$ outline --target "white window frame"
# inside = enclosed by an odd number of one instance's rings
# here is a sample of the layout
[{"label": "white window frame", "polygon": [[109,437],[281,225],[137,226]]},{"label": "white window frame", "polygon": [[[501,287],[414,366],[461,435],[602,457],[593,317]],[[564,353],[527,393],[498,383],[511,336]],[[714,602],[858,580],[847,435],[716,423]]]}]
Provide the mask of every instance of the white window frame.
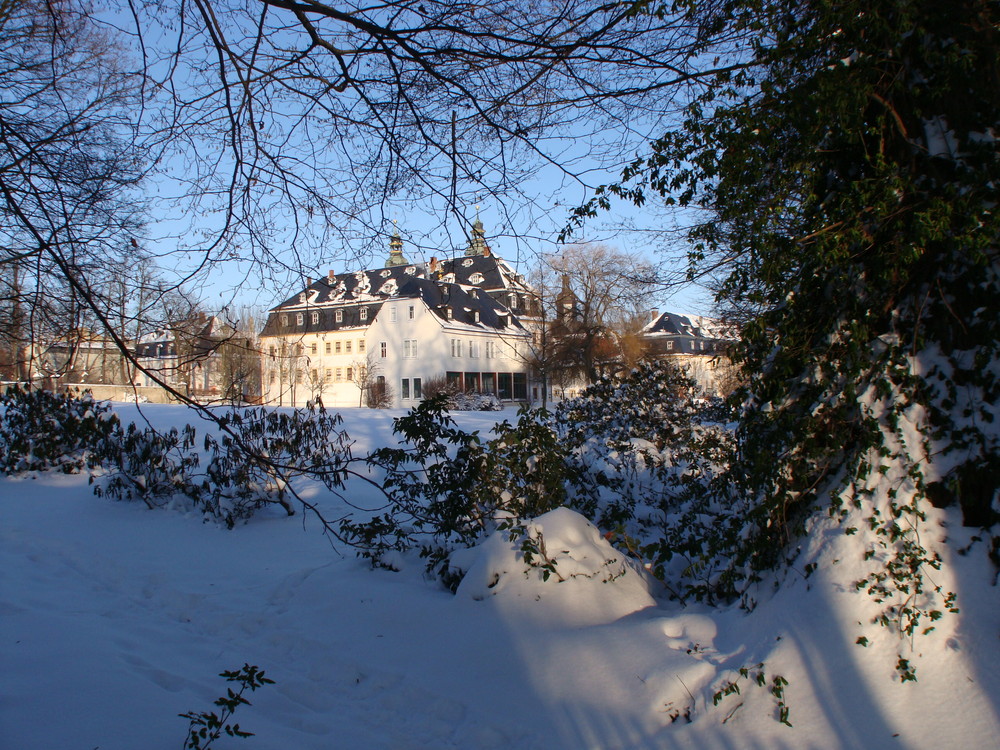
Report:
[{"label": "white window frame", "polygon": [[335,322],[340,323],[344,322],[343,321],[343,310],[339,309],[338,308],[335,312]]},{"label": "white window frame", "polygon": [[408,359],[412,359],[417,357],[417,339],[407,339],[403,341],[403,358]]}]

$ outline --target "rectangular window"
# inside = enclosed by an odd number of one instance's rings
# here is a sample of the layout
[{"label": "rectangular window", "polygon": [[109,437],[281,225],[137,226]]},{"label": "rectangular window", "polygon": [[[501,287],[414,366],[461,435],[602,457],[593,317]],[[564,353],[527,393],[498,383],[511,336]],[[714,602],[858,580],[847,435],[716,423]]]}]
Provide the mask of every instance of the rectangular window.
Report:
[{"label": "rectangular window", "polygon": [[362,321],[367,321],[368,317],[368,310],[365,306],[359,309],[359,319]]},{"label": "rectangular window", "polygon": [[417,341],[412,339],[404,340],[403,355],[404,358],[415,358],[417,355]]},{"label": "rectangular window", "polygon": [[358,352],[363,354],[366,350],[366,343],[364,339],[362,339],[358,341]]},{"label": "rectangular window", "polygon": [[496,357],[495,351],[496,343],[492,341],[487,341],[485,345],[485,359],[492,359]]},{"label": "rectangular window", "polygon": [[390,321],[394,323],[397,322],[397,310],[395,306],[391,306],[389,311]]},{"label": "rectangular window", "polygon": [[297,354],[301,355],[304,354],[305,349],[303,344],[300,343],[296,345],[296,350]]},{"label": "rectangular window", "polygon": [[318,373],[316,369],[312,369],[310,372],[310,383],[314,384],[318,383]]},{"label": "rectangular window", "polygon": [[301,384],[303,380],[303,375],[302,371],[297,370],[295,373],[295,381],[297,384]]},{"label": "rectangular window", "polygon": [[273,359],[275,358],[276,354],[276,350],[275,346],[270,346],[269,349],[269,356]]},{"label": "rectangular window", "polygon": [[666,349],[669,351],[673,350],[674,341],[670,340],[666,342]]},{"label": "rectangular window", "polygon": [[446,372],[446,381],[449,387],[455,388],[460,390],[462,386],[462,374],[458,372]]},{"label": "rectangular window", "polygon": [[422,387],[420,378],[413,378],[413,399],[422,399]]},{"label": "rectangular window", "polygon": [[349,340],[345,342],[345,353],[347,354],[351,354],[352,350],[352,341]]},{"label": "rectangular window", "polygon": [[380,355],[383,359],[387,357],[387,342],[380,342]]},{"label": "rectangular window", "polygon": [[465,382],[465,391],[470,393],[479,392],[480,390],[478,373],[471,372],[467,372],[464,374]]},{"label": "rectangular window", "polygon": [[473,341],[469,343],[469,358],[479,358],[480,354],[480,343],[477,341]]},{"label": "rectangular window", "polygon": [[333,377],[332,370],[331,368],[326,368],[325,371],[325,381],[328,382],[332,382]]},{"label": "rectangular window", "polygon": [[331,352],[331,343],[326,341],[325,346],[325,354],[330,354]]},{"label": "rectangular window", "polygon": [[409,379],[403,378],[401,381],[401,398],[404,400],[408,400],[410,397],[410,386]]},{"label": "rectangular window", "polygon": [[297,313],[296,316],[296,324],[301,327],[304,323],[304,314],[302,313]]},{"label": "rectangular window", "polygon": [[280,319],[281,326],[286,327],[288,326],[289,319],[287,315],[282,315],[281,314]]},{"label": "rectangular window", "polygon": [[335,322],[340,323],[343,321],[343,310],[339,309],[335,311]]},{"label": "rectangular window", "polygon": [[353,382],[353,369],[352,367],[348,367],[347,369],[346,367],[346,380],[350,382]]},{"label": "rectangular window", "polygon": [[459,339],[451,339],[451,357],[462,357],[462,341]]},{"label": "rectangular window", "polygon": [[340,355],[342,346],[340,341],[336,341],[338,342],[335,342],[335,353]]},{"label": "rectangular window", "polygon": [[497,378],[497,394],[500,399],[505,400],[511,400],[512,396],[512,375],[509,373],[498,373]]},{"label": "rectangular window", "polygon": [[319,313],[315,311],[311,313],[311,323],[316,326],[319,322]]},{"label": "rectangular window", "polygon": [[408,308],[408,316],[410,320],[413,320],[415,316],[415,306],[411,304]]},{"label": "rectangular window", "polygon": [[342,382],[343,377],[342,368],[336,368],[335,373],[335,381],[338,382]]},{"label": "rectangular window", "polygon": [[525,373],[513,373],[513,396],[514,400],[527,400],[527,377]]},{"label": "rectangular window", "polygon": [[482,385],[482,393],[496,394],[496,377],[495,373],[481,373]]},{"label": "rectangular window", "polygon": [[310,347],[310,352],[312,355],[316,355],[318,351],[318,347],[316,343],[312,343]]}]

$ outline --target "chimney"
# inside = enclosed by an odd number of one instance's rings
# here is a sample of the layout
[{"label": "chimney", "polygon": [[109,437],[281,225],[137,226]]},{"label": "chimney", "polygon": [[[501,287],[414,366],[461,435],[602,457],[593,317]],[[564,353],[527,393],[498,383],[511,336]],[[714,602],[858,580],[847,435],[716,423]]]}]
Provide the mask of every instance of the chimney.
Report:
[{"label": "chimney", "polygon": [[310,277],[306,277],[307,279],[307,287],[312,285],[313,281],[313,279],[310,275]]},{"label": "chimney", "polygon": [[330,269],[328,272],[328,282],[332,284],[335,278],[335,273],[334,269]]},{"label": "chimney", "polygon": [[651,312],[651,322],[654,322],[659,318],[660,314],[658,309],[652,309]]}]

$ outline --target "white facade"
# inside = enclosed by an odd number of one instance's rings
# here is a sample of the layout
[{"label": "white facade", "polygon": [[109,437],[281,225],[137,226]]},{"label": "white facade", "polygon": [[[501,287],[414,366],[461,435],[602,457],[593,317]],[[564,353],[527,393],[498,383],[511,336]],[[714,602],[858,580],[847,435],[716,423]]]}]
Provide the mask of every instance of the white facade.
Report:
[{"label": "white facade", "polygon": [[272,309],[261,339],[263,355],[262,382],[264,403],[297,407],[318,396],[328,408],[367,404],[369,385],[383,383],[389,396],[388,405],[399,407],[413,406],[423,397],[425,384],[433,380],[448,381],[462,390],[494,394],[504,401],[527,401],[531,393],[526,347],[531,334],[505,302],[512,299],[524,310],[529,290],[509,284],[517,277],[486,249],[486,253],[437,264],[408,264],[402,259],[387,268],[330,276],[312,283],[303,292]]}]

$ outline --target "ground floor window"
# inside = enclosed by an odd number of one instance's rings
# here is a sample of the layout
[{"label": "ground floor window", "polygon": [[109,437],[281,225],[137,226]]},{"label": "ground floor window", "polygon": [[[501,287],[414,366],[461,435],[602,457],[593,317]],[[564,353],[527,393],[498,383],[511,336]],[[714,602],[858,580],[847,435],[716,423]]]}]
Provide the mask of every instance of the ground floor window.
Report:
[{"label": "ground floor window", "polygon": [[[528,379],[526,373],[460,372],[446,372],[446,381],[448,386],[458,391],[470,393],[476,392],[496,395],[501,400],[519,400],[526,401],[528,397]],[[419,379],[413,379],[414,398],[420,398],[418,387]]]},{"label": "ground floor window", "polygon": [[404,400],[408,400],[410,397],[410,380],[407,378],[402,378],[401,381],[401,398]]},{"label": "ground floor window", "polygon": [[511,400],[513,396],[512,385],[512,377],[511,373],[498,373],[497,378],[498,387],[497,392],[498,397],[502,400]]},{"label": "ground floor window", "polygon": [[524,373],[513,373],[513,400],[527,400],[527,375]]}]

